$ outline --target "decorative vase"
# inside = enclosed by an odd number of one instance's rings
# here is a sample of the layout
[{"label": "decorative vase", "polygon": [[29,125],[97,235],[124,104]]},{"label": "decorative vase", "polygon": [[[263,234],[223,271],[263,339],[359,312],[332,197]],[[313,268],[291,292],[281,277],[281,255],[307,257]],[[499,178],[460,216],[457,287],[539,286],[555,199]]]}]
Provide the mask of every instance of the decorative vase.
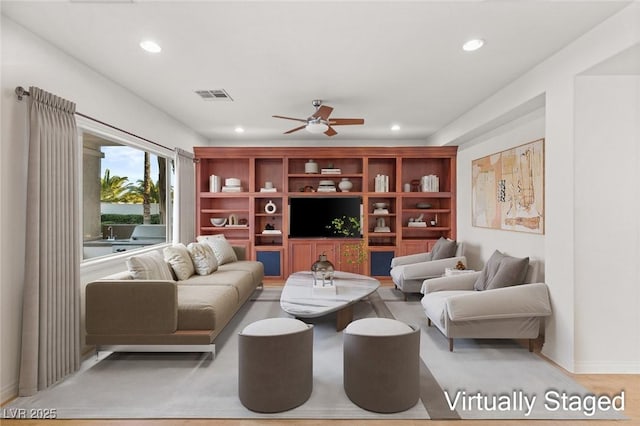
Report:
[{"label": "decorative vase", "polygon": [[277,207],[275,203],[271,200],[269,200],[266,204],[264,209],[266,214],[273,214],[277,211]]},{"label": "decorative vase", "polygon": [[318,165],[314,160],[310,159],[306,164],[305,162],[305,173],[311,174],[316,173],[318,173]]},{"label": "decorative vase", "polygon": [[353,183],[348,179],[350,178],[342,178],[338,185],[339,189],[343,192],[349,192],[353,187]]},{"label": "decorative vase", "polygon": [[313,263],[311,269],[314,280],[314,286],[321,286],[319,287],[332,286],[333,282],[334,274],[335,270],[333,264],[327,260],[327,256],[323,252],[319,257],[317,261]]}]

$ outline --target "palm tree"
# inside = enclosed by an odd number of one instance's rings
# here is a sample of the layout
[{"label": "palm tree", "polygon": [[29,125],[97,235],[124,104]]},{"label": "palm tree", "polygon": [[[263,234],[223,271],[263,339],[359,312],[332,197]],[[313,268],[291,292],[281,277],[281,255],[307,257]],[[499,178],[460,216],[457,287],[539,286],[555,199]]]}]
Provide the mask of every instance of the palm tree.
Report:
[{"label": "palm tree", "polygon": [[[144,183],[143,179],[138,179],[135,184],[131,184],[127,185],[127,193],[123,197],[123,201],[129,203],[144,204]],[[153,181],[149,181],[149,203],[159,203],[159,182],[154,183]]]},{"label": "palm tree", "polygon": [[128,181],[128,177],[112,176],[110,174],[110,170],[106,169],[103,177],[101,180],[101,201],[108,202],[118,202],[123,201],[124,198],[129,189]]},{"label": "palm tree", "polygon": [[150,156],[149,152],[144,151],[144,168],[143,187],[143,191],[142,195],[143,199],[143,224],[151,224],[150,201],[150,188],[151,184],[150,171]]}]

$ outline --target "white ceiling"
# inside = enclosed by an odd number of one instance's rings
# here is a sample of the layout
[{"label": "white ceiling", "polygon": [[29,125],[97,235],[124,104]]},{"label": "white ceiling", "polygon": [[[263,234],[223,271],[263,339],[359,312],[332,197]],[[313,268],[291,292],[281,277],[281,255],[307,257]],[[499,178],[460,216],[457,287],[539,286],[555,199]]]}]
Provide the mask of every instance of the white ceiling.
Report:
[{"label": "white ceiling", "polygon": [[[333,139],[387,139],[422,140],[630,3],[626,1],[387,1],[252,1],[129,1],[1,1],[2,13],[172,116],[212,141],[273,140],[292,138],[299,140],[327,139],[325,135],[311,135],[304,131],[282,136],[283,132],[297,126],[296,122],[271,118],[273,114],[305,118],[313,112],[312,99],[320,99],[334,108],[332,118],[365,117],[365,126],[339,126]],[[234,102],[205,102],[193,92],[202,89],[226,89]],[[487,40],[484,49],[471,53],[461,51],[462,42],[477,37]],[[155,55],[142,51],[137,44],[144,38],[155,39],[164,50]],[[396,133],[389,129],[394,122],[403,127]],[[237,125],[247,129],[242,135],[233,131]]]}]

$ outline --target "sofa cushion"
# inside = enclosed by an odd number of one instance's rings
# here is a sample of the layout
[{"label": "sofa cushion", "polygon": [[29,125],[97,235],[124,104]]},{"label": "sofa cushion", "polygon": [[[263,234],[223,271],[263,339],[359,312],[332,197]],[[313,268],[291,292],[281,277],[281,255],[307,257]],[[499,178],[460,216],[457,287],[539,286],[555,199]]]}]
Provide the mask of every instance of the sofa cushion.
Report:
[{"label": "sofa cushion", "polygon": [[217,270],[218,266],[218,262],[212,249],[207,243],[190,243],[187,247],[188,250],[194,265],[195,271],[198,275],[207,275]]},{"label": "sofa cushion", "polygon": [[167,247],[163,250],[164,258],[170,265],[179,280],[186,280],[195,273],[195,268],[187,247],[184,244],[180,243],[169,247]]},{"label": "sofa cushion", "polygon": [[432,255],[432,260],[436,260],[449,258],[454,257],[456,253],[457,245],[456,241],[447,239],[442,236],[436,243],[431,251]]},{"label": "sofa cushion", "polygon": [[179,285],[191,285],[195,286],[208,285],[226,286],[234,288],[236,291],[237,299],[236,303],[239,303],[247,298],[252,294],[256,287],[251,274],[245,271],[219,270],[207,276],[194,275],[185,281],[181,281]]},{"label": "sofa cushion", "polygon": [[529,262],[529,258],[518,258],[506,255],[497,250],[495,250],[478,277],[474,284],[474,289],[478,291],[505,287],[522,284],[525,279]]},{"label": "sofa cushion", "polygon": [[178,295],[177,330],[214,330],[223,327],[234,314],[237,308],[237,298],[236,293],[233,288],[225,286],[192,286],[178,285]]},{"label": "sofa cushion", "polygon": [[261,284],[263,280],[264,276],[264,267],[263,263],[256,261],[247,261],[239,260],[239,261],[226,264],[219,267],[219,270],[224,271],[243,271],[248,272],[252,275],[252,279],[253,279],[256,286]]},{"label": "sofa cushion", "polygon": [[133,279],[148,280],[174,280],[169,264],[164,259],[162,255],[156,251],[146,253],[129,257],[126,261],[127,268]]},{"label": "sofa cushion", "polygon": [[220,235],[210,236],[198,236],[197,239],[198,242],[203,242],[209,244],[213,250],[219,266],[227,263],[234,262],[238,260],[236,253],[231,245],[221,233]]}]

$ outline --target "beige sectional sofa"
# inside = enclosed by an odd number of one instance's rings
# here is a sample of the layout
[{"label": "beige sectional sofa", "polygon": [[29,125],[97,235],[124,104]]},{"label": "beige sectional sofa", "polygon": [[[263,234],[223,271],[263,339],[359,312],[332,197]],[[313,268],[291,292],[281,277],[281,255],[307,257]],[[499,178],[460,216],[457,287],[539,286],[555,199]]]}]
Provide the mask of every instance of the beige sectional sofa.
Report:
[{"label": "beige sectional sofa", "polygon": [[[214,350],[213,342],[234,315],[260,285],[264,276],[263,264],[256,261],[244,260],[244,251],[238,247],[233,247],[234,258],[220,263],[213,273],[201,274],[194,273],[185,278],[184,271],[180,271],[183,279],[176,279],[167,273],[176,275],[175,264],[167,260],[167,250],[149,253],[128,259],[129,270],[89,283],[86,289],[86,344],[96,345],[97,349],[120,350],[154,350],[181,351]],[[134,260],[150,263],[151,275],[164,279],[138,279],[139,274],[132,265]]]}]

